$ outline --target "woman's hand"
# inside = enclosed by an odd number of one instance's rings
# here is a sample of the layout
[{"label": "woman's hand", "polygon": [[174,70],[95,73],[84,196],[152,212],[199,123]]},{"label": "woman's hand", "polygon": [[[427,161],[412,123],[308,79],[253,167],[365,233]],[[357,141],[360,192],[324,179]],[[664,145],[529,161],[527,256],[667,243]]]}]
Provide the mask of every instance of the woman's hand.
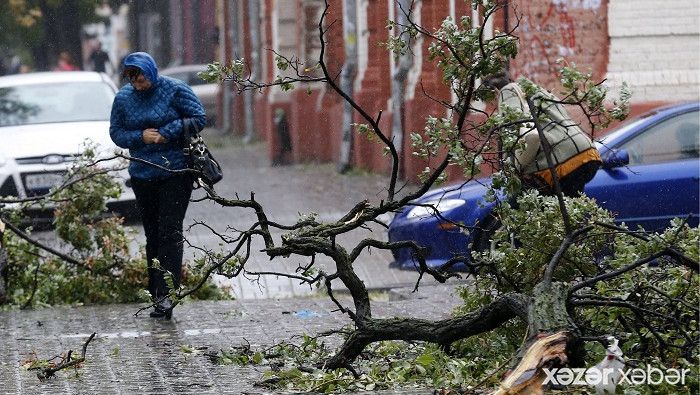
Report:
[{"label": "woman's hand", "polygon": [[144,130],[142,136],[142,140],[147,144],[163,144],[169,141],[159,133],[157,129],[153,128],[149,128]]}]

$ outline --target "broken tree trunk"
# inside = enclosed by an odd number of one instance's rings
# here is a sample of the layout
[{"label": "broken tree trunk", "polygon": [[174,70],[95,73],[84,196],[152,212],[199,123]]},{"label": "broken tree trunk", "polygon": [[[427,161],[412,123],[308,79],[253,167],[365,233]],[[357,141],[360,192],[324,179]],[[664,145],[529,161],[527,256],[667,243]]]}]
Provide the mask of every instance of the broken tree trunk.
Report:
[{"label": "broken tree trunk", "polygon": [[567,364],[570,358],[568,352],[577,341],[579,332],[567,312],[566,303],[569,286],[563,283],[548,283],[544,282],[537,285],[533,290],[533,299],[528,310],[528,341],[518,354],[517,364],[502,382],[495,395],[528,394],[540,394],[544,393],[543,383],[546,377],[543,369],[547,367],[557,367]]}]

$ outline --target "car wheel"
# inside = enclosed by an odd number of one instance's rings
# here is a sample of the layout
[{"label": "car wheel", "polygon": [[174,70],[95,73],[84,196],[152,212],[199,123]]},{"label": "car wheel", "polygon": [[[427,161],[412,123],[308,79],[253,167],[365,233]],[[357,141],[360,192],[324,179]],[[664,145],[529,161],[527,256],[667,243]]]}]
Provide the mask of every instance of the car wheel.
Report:
[{"label": "car wheel", "polygon": [[489,213],[476,227],[478,232],[472,245],[472,250],[478,252],[487,251],[491,249],[491,241],[495,233],[502,225],[500,219],[492,213]]}]

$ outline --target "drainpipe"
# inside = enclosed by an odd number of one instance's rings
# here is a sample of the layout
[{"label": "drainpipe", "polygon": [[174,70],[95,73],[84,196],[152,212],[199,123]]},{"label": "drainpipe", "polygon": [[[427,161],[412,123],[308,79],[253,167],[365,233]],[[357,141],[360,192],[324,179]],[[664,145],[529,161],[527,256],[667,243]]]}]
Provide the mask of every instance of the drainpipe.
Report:
[{"label": "drainpipe", "polygon": [[[250,29],[251,64],[251,80],[256,81],[260,79],[261,75],[261,61],[259,52],[261,43],[260,34],[260,7],[259,0],[248,0],[248,25]],[[244,142],[252,142],[256,136],[254,120],[254,90],[247,90],[244,95],[245,119],[245,131]]]},{"label": "drainpipe", "polygon": [[[413,65],[413,59],[411,53],[408,51],[399,57],[397,66],[392,76],[391,96],[392,110],[392,115],[391,138],[398,154],[399,165],[398,169],[398,173],[399,178],[403,178],[404,168],[403,143],[404,139],[404,119],[405,99],[406,81],[409,71]],[[412,0],[398,0],[397,21],[400,25],[408,25],[408,18],[406,13],[410,11]],[[413,43],[409,36],[407,44],[410,46]]]},{"label": "drainpipe", "polygon": [[[343,0],[343,31],[345,46],[345,62],[342,68],[340,86],[341,90],[346,93],[349,97],[353,97],[354,83],[355,74],[357,69],[358,40],[357,17],[357,9],[356,0]],[[339,172],[343,173],[351,168],[351,157],[353,149],[353,108],[347,101],[343,101],[343,108],[342,138],[340,150],[340,159],[337,168]]]},{"label": "drainpipe", "polygon": [[170,65],[179,65],[183,64],[182,57],[184,51],[183,44],[182,7],[182,3],[175,0],[170,0],[169,7],[171,11],[170,24],[171,22],[171,33],[170,42],[171,50]]},{"label": "drainpipe", "polygon": [[[232,9],[234,3],[230,1],[220,0],[223,16],[223,22],[220,26],[221,31],[220,38],[222,45],[220,52],[222,64],[227,64],[233,59],[232,50],[232,46],[233,28],[232,17],[235,18],[237,14],[234,9]],[[232,133],[231,123],[232,99],[232,87],[230,81],[223,81],[220,86],[223,95],[222,100],[222,116],[220,125],[224,133]]]},{"label": "drainpipe", "polygon": [[[505,32],[509,32],[510,30],[510,4],[509,2],[505,2],[503,6],[504,18],[504,26],[503,31]],[[510,74],[510,60],[506,60],[505,64],[505,68],[508,73],[509,76]],[[501,152],[500,148],[499,147],[499,152]]]},{"label": "drainpipe", "polygon": [[[231,37],[232,52],[232,56],[229,60],[241,58],[245,57],[245,53],[243,41],[243,25],[242,12],[243,0],[230,0],[228,2],[230,15],[231,29],[230,33]],[[241,95],[237,94],[234,95],[231,89],[231,97],[230,118],[231,127],[234,135],[241,135],[245,129],[245,121],[238,120],[235,116],[242,99]],[[233,83],[230,88],[233,89]]]}]

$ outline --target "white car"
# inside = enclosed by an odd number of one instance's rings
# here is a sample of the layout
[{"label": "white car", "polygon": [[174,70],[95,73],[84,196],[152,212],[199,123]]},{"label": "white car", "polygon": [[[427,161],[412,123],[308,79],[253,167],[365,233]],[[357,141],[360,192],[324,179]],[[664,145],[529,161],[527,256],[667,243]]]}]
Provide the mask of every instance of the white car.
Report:
[{"label": "white car", "polygon": [[159,74],[178,79],[188,84],[201,101],[205,109],[207,121],[207,125],[214,125],[216,120],[217,110],[218,84],[204,81],[197,74],[207,70],[207,65],[201,64],[195,64],[193,65],[185,65],[170,67],[159,71]]},{"label": "white car", "polygon": [[[71,72],[45,72],[13,75],[0,77],[0,134],[2,141],[0,148],[0,196],[9,196],[23,198],[44,195],[52,188],[63,182],[65,172],[84,147],[87,139],[97,145],[98,157],[110,157],[118,148],[111,140],[109,133],[109,122],[112,104],[116,91],[115,86],[106,74],[83,71]],[[122,184],[122,196],[107,202],[110,209],[129,217],[136,212],[135,198],[127,171],[123,169],[114,174]],[[39,220],[45,213],[41,211],[31,212],[33,219]]]}]

